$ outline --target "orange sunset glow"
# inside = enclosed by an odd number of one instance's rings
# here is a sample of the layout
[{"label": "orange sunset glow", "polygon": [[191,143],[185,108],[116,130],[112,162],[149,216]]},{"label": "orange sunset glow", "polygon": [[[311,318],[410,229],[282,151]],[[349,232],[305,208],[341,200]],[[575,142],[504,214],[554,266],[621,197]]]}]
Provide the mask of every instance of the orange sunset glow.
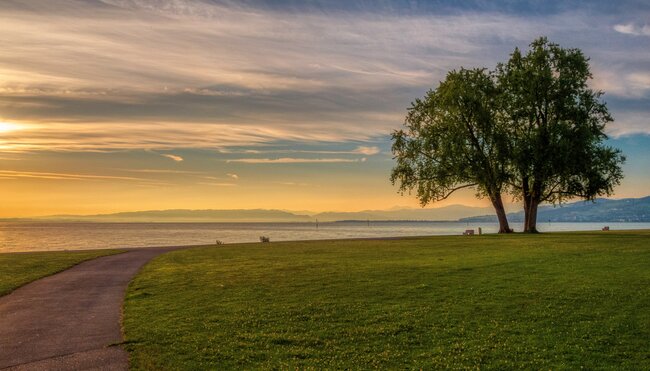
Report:
[{"label": "orange sunset glow", "polygon": [[[650,40],[643,25],[634,19],[625,20],[602,13],[595,18],[581,13],[555,13],[530,17],[524,12],[484,12],[470,11],[390,13],[386,9],[340,8],[324,9],[306,6],[260,6],[219,2],[181,1],[153,7],[148,1],[56,1],[2,2],[0,11],[0,217],[25,217],[58,214],[91,214],[154,209],[246,209],[253,208],[320,211],[348,211],[420,206],[414,196],[400,195],[388,179],[393,164],[389,133],[401,127],[409,104],[437,84],[448,70],[464,66],[491,65],[506,58],[513,46],[524,47],[543,28],[551,38],[567,45],[580,45],[593,61],[594,87],[603,89],[615,121],[609,128],[610,144],[627,154],[624,183],[616,189],[615,198],[645,196],[650,175],[645,169],[650,147],[648,53]],[[476,199],[474,190],[466,190],[428,208],[450,205],[490,206],[485,200]]]}]

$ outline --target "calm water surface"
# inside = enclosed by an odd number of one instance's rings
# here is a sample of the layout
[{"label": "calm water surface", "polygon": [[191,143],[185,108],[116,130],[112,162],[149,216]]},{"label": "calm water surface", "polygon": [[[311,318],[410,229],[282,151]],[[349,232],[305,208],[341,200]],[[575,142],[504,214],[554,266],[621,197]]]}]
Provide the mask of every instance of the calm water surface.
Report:
[{"label": "calm water surface", "polygon": [[[320,223],[317,227],[316,223],[79,223],[57,222],[0,222],[0,252],[111,248],[180,245],[211,244],[218,240],[228,243],[247,242],[259,242],[259,236],[269,236],[271,241],[386,237],[413,236],[446,235],[460,234],[466,229],[476,229],[480,226],[484,233],[495,233],[498,229],[496,224],[487,223],[433,222],[374,222],[352,222]],[[539,223],[538,228],[542,231],[574,231],[599,230],[605,225],[609,225],[612,230],[623,229],[650,229],[650,223]],[[521,225],[513,224],[514,229],[520,231]]]}]

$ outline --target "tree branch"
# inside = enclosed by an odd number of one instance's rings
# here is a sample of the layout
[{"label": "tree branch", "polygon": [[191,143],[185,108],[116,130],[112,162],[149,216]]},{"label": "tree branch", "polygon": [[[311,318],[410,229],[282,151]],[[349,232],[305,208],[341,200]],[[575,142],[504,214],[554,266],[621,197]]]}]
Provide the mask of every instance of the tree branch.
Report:
[{"label": "tree branch", "polygon": [[542,202],[547,201],[553,194],[558,193],[563,193],[561,192],[556,191],[557,187],[561,185],[561,180],[557,180],[555,183],[546,194],[539,200]]},{"label": "tree branch", "polygon": [[435,163],[438,164],[440,164],[440,161],[429,154],[421,150],[418,150],[418,153],[423,156]]},{"label": "tree branch", "polygon": [[520,190],[524,188],[520,185],[518,185],[510,181],[508,181],[505,183],[512,187],[516,189],[519,189]]},{"label": "tree branch", "polygon": [[436,198],[436,201],[441,201],[446,199],[453,193],[458,190],[465,188],[473,187],[479,185],[476,183],[471,183],[473,184],[468,184],[461,186],[455,188],[450,190],[447,194],[440,198],[441,197]]}]

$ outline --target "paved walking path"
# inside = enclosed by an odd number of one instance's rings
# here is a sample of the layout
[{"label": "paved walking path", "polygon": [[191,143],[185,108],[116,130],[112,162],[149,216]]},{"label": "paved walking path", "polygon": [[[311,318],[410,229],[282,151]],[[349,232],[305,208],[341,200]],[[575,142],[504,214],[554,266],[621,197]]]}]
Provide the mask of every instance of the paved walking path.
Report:
[{"label": "paved walking path", "polygon": [[127,285],[143,265],[157,255],[175,249],[171,248],[143,248],[120,254],[103,257],[84,262],[58,274],[35,281],[14,291],[10,294],[0,298],[0,369],[21,370],[82,370],[86,369],[123,370],[128,369],[128,353],[116,345],[122,341],[120,321],[122,304]]}]

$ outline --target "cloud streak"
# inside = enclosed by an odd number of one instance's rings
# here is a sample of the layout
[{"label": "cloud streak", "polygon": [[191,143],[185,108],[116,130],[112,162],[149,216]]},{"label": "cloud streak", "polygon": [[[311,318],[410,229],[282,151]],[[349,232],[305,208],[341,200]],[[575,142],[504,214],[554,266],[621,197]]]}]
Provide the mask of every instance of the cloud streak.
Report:
[{"label": "cloud streak", "polygon": [[284,157],[282,158],[248,158],[226,160],[231,163],[264,164],[296,164],[311,163],[315,164],[320,163],[348,163],[365,162],[367,158],[356,159],[334,158],[290,158]]},{"label": "cloud streak", "polygon": [[50,180],[92,181],[102,180],[117,181],[142,182],[146,184],[167,184],[157,181],[144,178],[106,175],[86,174],[65,173],[53,172],[18,171],[11,170],[0,170],[0,178],[14,179],[23,178]]},{"label": "cloud streak", "polygon": [[620,33],[631,35],[640,36],[650,36],[650,25],[645,24],[643,25],[637,25],[633,23],[629,23],[627,24],[618,24],[613,27],[614,30]]},{"label": "cloud streak", "polygon": [[379,153],[380,151],[379,147],[373,146],[359,146],[352,152],[367,155],[374,155]]},{"label": "cloud streak", "polygon": [[172,154],[161,154],[161,156],[168,158],[176,162],[180,162],[184,161],[184,158],[180,156]]},{"label": "cloud streak", "polygon": [[[25,130],[4,132],[0,147],[1,151],[101,151],[131,149],[223,148],[245,145],[253,146],[283,140],[306,142],[366,141],[384,136],[400,125],[409,102],[437,84],[448,70],[459,67],[490,66],[505,59],[514,46],[524,47],[542,31],[563,45],[582,47],[595,65],[594,86],[602,87],[611,95],[648,99],[647,66],[650,61],[648,39],[628,37],[647,35],[648,25],[635,21],[620,23],[621,16],[561,10],[534,16],[509,11],[503,12],[460,8],[455,11],[392,12],[338,9],[333,13],[304,5],[298,9],[194,0],[115,0],[99,2],[32,0],[28,6],[20,2],[0,2],[3,30],[0,37],[0,119],[25,126]],[[361,146],[354,151],[367,156],[377,154],[371,146]],[[650,127],[633,122],[631,128],[650,134]],[[633,16],[643,18],[645,10],[640,9]]]},{"label": "cloud streak", "polygon": [[197,175],[204,174],[204,172],[196,171],[175,170],[167,169],[134,169],[123,168],[113,169],[116,170],[128,172],[144,173],[157,174],[178,174]]},{"label": "cloud streak", "polygon": [[196,184],[203,185],[219,187],[233,187],[237,186],[237,184],[233,183],[211,182],[199,182]]},{"label": "cloud streak", "polygon": [[[623,196],[646,196],[648,180],[644,158],[650,136],[650,38],[647,34],[650,4],[645,0],[488,1],[322,0],[298,1],[247,0],[1,0],[0,9],[0,149],[1,217],[161,208],[304,208],[349,210],[416,202],[414,197],[402,198],[386,179],[392,165],[389,134],[402,126],[409,103],[437,86],[451,68],[492,67],[506,59],[515,46],[525,49],[530,41],[543,34],[564,47],[579,47],[592,60],[594,89],[602,89],[615,122],[607,127],[613,145],[619,145],[628,158]],[[452,202],[474,203],[471,191]]]}]

